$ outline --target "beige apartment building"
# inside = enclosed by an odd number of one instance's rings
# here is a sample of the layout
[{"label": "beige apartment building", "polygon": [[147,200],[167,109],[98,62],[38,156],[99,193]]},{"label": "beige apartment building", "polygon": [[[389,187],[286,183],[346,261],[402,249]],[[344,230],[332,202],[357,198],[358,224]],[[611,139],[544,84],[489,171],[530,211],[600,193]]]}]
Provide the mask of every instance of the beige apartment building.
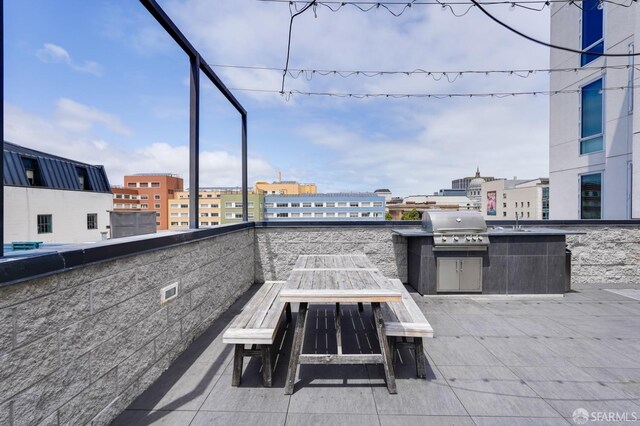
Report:
[{"label": "beige apartment building", "polygon": [[293,181],[282,181],[280,173],[278,182],[274,182],[270,183],[262,181],[257,181],[255,184],[255,192],[267,195],[290,195],[313,194],[317,193],[317,187],[314,183],[304,184]]},{"label": "beige apartment building", "polygon": [[511,180],[501,179],[482,183],[480,208],[485,220],[515,220],[517,214],[519,220],[545,220],[549,218],[549,178],[539,178],[531,180]]},{"label": "beige apartment building", "polygon": [[[212,227],[222,223],[221,204],[221,196],[225,194],[241,195],[241,188],[233,187],[222,187],[218,188],[201,188],[199,191],[199,218],[198,223],[200,228]],[[169,229],[174,230],[189,229],[189,214],[190,200],[188,191],[179,191],[174,193],[174,198],[168,200],[167,204],[169,217]]]}]

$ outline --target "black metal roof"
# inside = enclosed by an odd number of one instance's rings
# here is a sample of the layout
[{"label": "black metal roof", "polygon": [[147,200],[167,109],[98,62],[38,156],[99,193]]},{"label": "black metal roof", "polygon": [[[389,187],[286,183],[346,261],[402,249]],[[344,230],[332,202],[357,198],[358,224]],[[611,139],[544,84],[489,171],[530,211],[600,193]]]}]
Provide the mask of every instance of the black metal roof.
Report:
[{"label": "black metal roof", "polygon": [[31,186],[28,182],[23,159],[35,160],[38,168],[40,184],[35,187],[65,190],[82,190],[78,176],[79,169],[85,169],[88,183],[84,190],[90,192],[111,193],[111,188],[104,167],[100,165],[92,165],[68,159],[28,148],[4,141],[4,148],[3,159],[4,165],[3,174],[4,186]]}]

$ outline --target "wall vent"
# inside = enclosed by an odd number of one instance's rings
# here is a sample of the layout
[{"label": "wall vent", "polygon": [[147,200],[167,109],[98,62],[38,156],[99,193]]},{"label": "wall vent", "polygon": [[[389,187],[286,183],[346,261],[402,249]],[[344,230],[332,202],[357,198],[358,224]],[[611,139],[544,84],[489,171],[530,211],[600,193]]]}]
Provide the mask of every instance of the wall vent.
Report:
[{"label": "wall vent", "polygon": [[177,298],[178,292],[178,282],[175,282],[161,289],[161,305],[163,305],[167,303],[176,298]]}]

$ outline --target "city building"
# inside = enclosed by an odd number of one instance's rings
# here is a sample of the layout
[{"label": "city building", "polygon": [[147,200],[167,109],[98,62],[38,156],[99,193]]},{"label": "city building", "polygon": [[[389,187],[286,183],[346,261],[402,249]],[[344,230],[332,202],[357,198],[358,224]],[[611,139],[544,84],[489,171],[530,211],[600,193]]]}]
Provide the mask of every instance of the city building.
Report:
[{"label": "city building", "polygon": [[[242,222],[242,210],[243,206],[241,193],[226,193],[220,195],[220,210],[221,224]],[[248,203],[247,207],[248,211],[248,221],[262,221],[264,216],[263,217],[265,194],[252,192],[248,194]]]},{"label": "city building", "polygon": [[415,209],[422,216],[423,211],[434,210],[449,210],[454,211],[473,210],[472,201],[467,197],[463,195],[446,196],[436,195],[413,195],[404,198],[403,203],[392,204],[388,205],[388,211],[391,216],[391,220],[402,220],[402,215]]},{"label": "city building", "polygon": [[509,180],[501,179],[483,183],[481,187],[481,212],[486,220],[516,220],[516,213],[519,220],[544,220],[549,219],[549,178],[539,178],[531,180]]},{"label": "city building", "polygon": [[466,191],[466,196],[471,200],[471,204],[474,210],[480,210],[481,198],[481,189],[483,183],[487,182],[487,180],[480,176],[479,168],[478,167],[475,177],[468,183]]},{"label": "city building", "polygon": [[573,92],[555,94],[550,97],[550,120],[549,149],[551,219],[619,219],[640,218],[640,117],[634,115],[634,93],[639,96],[633,56],[601,57],[598,53],[627,55],[636,51],[634,46],[640,46],[638,27],[640,23],[640,8],[595,0],[584,0],[579,7],[569,2],[551,3],[551,43],[587,52],[581,54],[555,49],[550,50],[550,69],[576,69],[571,72],[550,72],[550,88],[551,92],[560,90]]},{"label": "city building", "polygon": [[461,189],[466,190],[468,187],[471,181],[478,178],[482,178],[486,182],[488,182],[497,179],[494,177],[484,176],[480,176],[479,167],[478,167],[475,175],[457,179],[453,180],[452,183],[451,189]]},{"label": "city building", "polygon": [[389,189],[383,188],[385,189],[376,189],[374,192],[374,194],[381,196],[385,198],[385,202],[388,203],[392,200],[392,193]]},{"label": "city building", "polygon": [[113,195],[113,210],[118,212],[135,211],[140,211],[140,195],[136,188],[128,188],[121,186],[112,185],[111,187]]},{"label": "city building", "polygon": [[23,241],[50,243],[70,243],[93,242],[108,238],[109,212],[113,205],[110,185],[105,171],[102,166],[91,165],[56,156],[10,143],[5,141],[3,177],[4,181],[4,243]]},{"label": "city building", "polygon": [[255,183],[255,192],[259,193],[263,193],[266,195],[287,195],[310,194],[317,193],[317,188],[315,184],[311,183],[307,184],[303,184],[293,181],[282,181],[281,173],[278,173],[278,182],[267,183],[269,182],[259,181]]},{"label": "city building", "polygon": [[[199,189],[199,228],[212,227],[221,224],[221,194],[241,194],[241,188],[235,187],[208,187]],[[176,191],[173,198],[168,200],[169,224],[169,229],[189,229],[189,214],[190,202],[188,189],[184,191]]]},{"label": "city building", "polygon": [[466,196],[468,192],[464,189],[441,189],[436,193],[434,193],[434,195],[443,196]]},{"label": "city building", "polygon": [[138,191],[139,207],[140,211],[155,211],[157,219],[157,230],[165,230],[169,229],[168,200],[174,198],[174,193],[183,190],[183,179],[176,175],[172,174],[149,174],[143,173],[141,174],[129,175],[124,177],[124,187],[128,189],[134,189]]},{"label": "city building", "polygon": [[264,220],[269,221],[296,221],[305,220],[320,221],[353,220],[357,221],[380,220],[385,220],[385,198],[373,193],[317,193],[315,194],[289,195],[266,195],[264,201]]}]

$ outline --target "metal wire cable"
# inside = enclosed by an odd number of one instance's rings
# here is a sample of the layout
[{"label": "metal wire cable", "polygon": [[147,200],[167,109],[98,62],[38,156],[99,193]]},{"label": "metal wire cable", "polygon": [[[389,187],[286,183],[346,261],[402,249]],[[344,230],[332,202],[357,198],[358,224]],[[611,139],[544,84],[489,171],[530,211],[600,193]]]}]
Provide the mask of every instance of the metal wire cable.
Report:
[{"label": "metal wire cable", "polygon": [[290,56],[291,45],[292,31],[293,22],[295,18],[316,4],[316,0],[313,0],[310,2],[300,10],[295,13],[291,10],[291,3],[290,6],[290,10],[291,16],[290,20],[288,36],[287,51],[285,67],[283,71],[282,81],[281,92],[284,92],[285,80],[289,64]]}]

